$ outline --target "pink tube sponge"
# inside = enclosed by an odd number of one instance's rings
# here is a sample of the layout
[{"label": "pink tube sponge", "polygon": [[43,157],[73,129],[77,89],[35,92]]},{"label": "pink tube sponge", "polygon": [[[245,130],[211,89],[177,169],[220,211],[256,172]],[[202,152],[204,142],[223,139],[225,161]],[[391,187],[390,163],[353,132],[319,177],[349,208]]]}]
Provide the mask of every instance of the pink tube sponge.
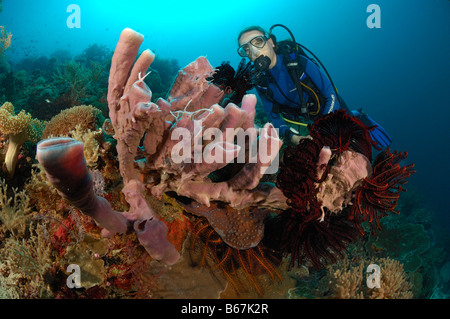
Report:
[{"label": "pink tube sponge", "polygon": [[[179,258],[179,253],[167,239],[167,228],[159,218],[146,200],[146,185],[141,182],[141,172],[134,161],[138,155],[140,143],[149,127],[155,126],[155,123],[165,123],[159,119],[155,119],[155,113],[160,113],[163,108],[151,102],[151,92],[144,82],[146,73],[155,56],[150,50],[144,50],[136,61],[139,48],[143,40],[143,35],[127,28],[122,31],[112,59],[108,87],[108,97],[109,113],[114,130],[114,137],[117,141],[117,149],[119,164],[119,168],[125,186],[122,191],[131,208],[125,214],[133,223],[138,239],[152,257],[168,264],[174,264]],[[156,141],[160,138],[163,132],[156,129],[150,136]],[[144,141],[144,145],[148,146],[148,142]]]}]

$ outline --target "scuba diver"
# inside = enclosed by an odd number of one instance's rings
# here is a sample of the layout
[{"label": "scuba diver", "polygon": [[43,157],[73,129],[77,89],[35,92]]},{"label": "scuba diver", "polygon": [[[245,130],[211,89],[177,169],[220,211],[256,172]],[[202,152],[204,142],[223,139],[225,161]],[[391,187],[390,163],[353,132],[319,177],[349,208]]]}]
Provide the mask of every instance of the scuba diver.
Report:
[{"label": "scuba diver", "polygon": [[[269,33],[259,26],[247,27],[238,34],[238,53],[241,57],[250,59],[252,63],[244,64],[244,58],[241,62],[235,76],[232,76],[233,72],[228,72],[228,81],[222,80],[222,83],[231,83],[231,91],[236,90],[235,101],[236,105],[248,89],[255,87],[263,104],[270,121],[289,142],[295,145],[307,134],[301,132],[318,117],[343,108],[350,114],[356,116],[367,126],[373,128],[370,132],[372,138],[377,144],[375,148],[381,150],[391,145],[391,139],[387,132],[377,123],[361,110],[351,111],[337,92],[332,80],[322,63],[311,51],[296,42],[294,36],[288,28],[280,24],[271,27]],[[292,39],[278,42],[272,32],[276,26],[281,26],[289,32]],[[309,52],[315,59],[308,57],[303,49]],[[224,62],[221,67],[230,71]]]},{"label": "scuba diver", "polygon": [[[252,26],[241,31],[238,37],[239,48],[237,53],[242,57],[248,57],[253,63],[256,70],[261,72],[260,80],[256,88],[271,123],[278,128],[281,135],[294,144],[298,144],[301,138],[299,126],[304,126],[316,117],[342,108],[336,98],[337,94],[328,78],[317,65],[303,55],[288,52],[288,50],[281,52],[281,47],[278,47],[275,36],[270,36],[263,28],[256,26]],[[317,85],[311,85],[311,80]],[[284,48],[293,50],[295,48]]]}]

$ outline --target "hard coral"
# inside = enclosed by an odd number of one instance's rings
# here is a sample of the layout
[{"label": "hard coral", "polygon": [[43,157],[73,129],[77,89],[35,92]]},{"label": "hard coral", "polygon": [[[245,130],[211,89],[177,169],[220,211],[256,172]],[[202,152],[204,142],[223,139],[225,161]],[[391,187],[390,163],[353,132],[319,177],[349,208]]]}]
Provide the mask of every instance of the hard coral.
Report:
[{"label": "hard coral", "polygon": [[41,138],[45,123],[37,119],[33,119],[31,115],[22,110],[15,116],[14,107],[11,102],[5,102],[0,108],[0,131],[1,133],[9,136],[9,144],[5,159],[6,168],[10,176],[13,176],[20,151],[22,145],[28,140],[34,143],[38,142]]},{"label": "hard coral", "polygon": [[[412,285],[409,281],[404,271],[402,264],[396,260],[388,258],[381,258],[369,261],[360,260],[353,263],[346,258],[334,266],[328,267],[329,273],[327,280],[332,298],[345,299],[409,299],[413,298]],[[364,274],[369,263],[378,265],[380,268],[380,287],[368,288]]]},{"label": "hard coral", "polygon": [[69,132],[76,129],[77,125],[80,125],[80,129],[85,132],[89,130],[94,131],[103,124],[104,118],[100,110],[90,105],[78,105],[62,111],[48,122],[42,134],[42,138],[44,139],[49,137],[68,136]]}]

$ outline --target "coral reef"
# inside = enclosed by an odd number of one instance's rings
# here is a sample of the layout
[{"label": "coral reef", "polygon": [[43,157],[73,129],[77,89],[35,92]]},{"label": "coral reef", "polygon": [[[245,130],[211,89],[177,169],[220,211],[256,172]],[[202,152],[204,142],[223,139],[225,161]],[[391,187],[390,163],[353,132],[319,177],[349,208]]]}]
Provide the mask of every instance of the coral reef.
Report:
[{"label": "coral reef", "polygon": [[4,271],[3,269],[8,268],[1,264],[0,265],[0,299],[19,299],[20,295],[16,287],[16,284],[19,279],[19,278],[16,274],[12,273],[10,273],[5,276],[3,275]]},{"label": "coral reef", "polygon": [[[220,134],[218,140],[208,145],[218,148],[217,152],[231,150],[232,159],[238,156],[239,147],[231,142],[236,134],[234,130],[253,128],[256,100],[254,96],[243,97],[242,110],[232,103],[225,108],[213,103],[221,98],[220,90],[207,83],[206,78],[213,71],[206,59],[200,58],[181,71],[171,90],[167,101],[161,99],[155,104],[151,102],[151,92],[143,81],[142,75],[154,59],[150,51],[144,51],[130,72],[142,38],[133,31],[125,29],[122,34],[113,57],[111,68],[108,98],[120,170],[124,184],[122,191],[129,206],[128,212],[122,214],[117,212],[102,198],[94,194],[91,178],[87,171],[80,143],[68,138],[54,138],[41,141],[38,146],[37,157],[45,171],[48,179],[58,189],[60,193],[82,212],[93,217],[99,225],[105,228],[104,233],[110,236],[117,232],[124,233],[133,225],[137,238],[153,258],[172,264],[179,259],[178,252],[168,240],[167,225],[160,219],[147,199],[147,189],[151,190],[152,195],[160,196],[165,192],[174,190],[180,195],[192,197],[205,205],[210,205],[212,200],[219,200],[234,207],[265,206],[279,208],[286,207],[284,196],[271,184],[260,185],[259,180],[271,164],[281,145],[276,133],[269,124],[259,132],[259,140],[264,145],[269,145],[265,159],[259,158],[255,163],[244,163],[238,172],[227,181],[214,183],[207,176],[228,164],[218,162],[181,165],[170,158],[175,143],[168,138],[175,128],[183,128],[193,134],[192,119],[201,118],[206,128],[216,128]],[[230,209],[236,216],[244,215],[250,224],[236,223],[229,225],[217,214],[210,218],[226,240],[231,241],[230,233],[239,232],[233,243],[240,248],[252,248],[260,242],[262,237],[262,222],[268,212],[261,211],[260,217],[255,209],[247,213]],[[255,232],[256,238],[245,244],[248,228],[261,229]],[[183,153],[184,159],[194,159],[194,152]],[[227,137],[227,127],[232,129],[232,137]],[[199,77],[199,71],[205,75]],[[204,144],[202,151],[208,146]],[[231,214],[229,220],[234,220]]]},{"label": "coral reef", "polygon": [[264,221],[271,212],[267,209],[261,209],[254,207],[238,210],[219,202],[212,203],[209,207],[200,204],[194,201],[188,204],[180,203],[187,212],[200,216],[205,217],[216,232],[220,234],[222,239],[230,246],[237,249],[246,249],[256,247],[262,240],[264,233]]},{"label": "coral reef", "polygon": [[[29,180],[17,188],[17,176],[0,182],[0,297],[19,298],[396,298],[421,298],[444,293],[448,283],[444,253],[433,242],[429,224],[417,225],[427,219],[427,211],[418,209],[400,194],[414,167],[399,165],[407,154],[384,150],[373,160],[370,129],[342,110],[323,117],[308,127],[308,136],[296,147],[281,149],[282,143],[277,133],[259,112],[256,97],[250,94],[237,97],[241,104],[226,103],[226,87],[219,87],[210,81],[217,73],[205,57],[200,57],[179,71],[176,60],[156,59],[150,50],[143,51],[136,60],[144,36],[125,28],[115,49],[108,80],[104,71],[111,53],[102,45],[91,45],[72,61],[66,52],[59,52],[50,58],[28,59],[22,71],[14,71],[6,77],[14,84],[0,93],[12,94],[20,106],[50,120],[37,147],[37,163],[31,167],[34,156],[30,155]],[[367,288],[366,269],[370,263],[379,264],[381,271],[381,288]],[[69,265],[78,265],[81,270],[81,288],[72,288],[66,284],[71,272]],[[4,116],[32,116],[24,110],[15,115],[11,104],[4,104]],[[279,173],[271,166],[280,160]],[[107,102],[110,119],[104,119]]]},{"label": "coral reef", "polygon": [[[418,296],[414,294],[414,278],[404,271],[403,264],[396,260],[391,258],[374,258],[358,253],[358,255],[346,257],[340,260],[337,263],[327,266],[321,273],[304,271],[304,269],[298,269],[291,275],[298,280],[296,287],[289,290],[289,298],[295,299],[302,298],[337,299],[408,299],[417,298]],[[377,269],[376,277],[374,277],[373,268]]]},{"label": "coral reef", "polygon": [[[5,55],[0,55],[0,97],[13,103],[16,107],[24,109],[35,117],[45,120],[49,120],[60,112],[76,105],[92,105],[101,111],[106,118],[108,114],[107,99],[108,71],[111,63],[112,52],[104,45],[94,43],[85,48],[80,55],[73,56],[68,50],[58,49],[51,53],[49,57],[28,55],[21,60],[10,65]],[[167,59],[158,56],[152,65],[150,75],[144,80],[152,88],[154,101],[161,96],[165,98],[179,70],[178,62],[174,59]]]}]

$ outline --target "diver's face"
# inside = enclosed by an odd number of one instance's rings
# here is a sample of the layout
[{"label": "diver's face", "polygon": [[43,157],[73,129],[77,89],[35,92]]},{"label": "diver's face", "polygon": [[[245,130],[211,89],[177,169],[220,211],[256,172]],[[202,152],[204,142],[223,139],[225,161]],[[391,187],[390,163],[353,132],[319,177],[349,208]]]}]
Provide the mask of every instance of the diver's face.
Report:
[{"label": "diver's face", "polygon": [[256,30],[252,30],[241,35],[239,39],[239,46],[246,44],[246,52],[248,57],[251,61],[255,61],[259,56],[263,55],[269,57],[271,61],[269,68],[270,70],[276,63],[276,54],[274,50],[274,45],[272,39],[269,38],[265,44],[265,45],[259,48],[249,42],[253,40],[253,39],[260,36],[264,36],[264,34]]}]

